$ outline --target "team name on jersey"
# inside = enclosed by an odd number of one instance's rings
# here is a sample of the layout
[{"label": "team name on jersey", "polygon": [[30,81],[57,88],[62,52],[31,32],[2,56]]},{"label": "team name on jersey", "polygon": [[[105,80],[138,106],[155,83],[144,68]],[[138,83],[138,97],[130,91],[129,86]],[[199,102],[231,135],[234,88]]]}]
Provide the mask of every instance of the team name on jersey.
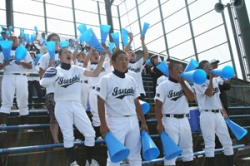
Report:
[{"label": "team name on jersey", "polygon": [[127,68],[132,71],[137,73],[141,71],[141,68],[140,67],[136,68],[133,68],[130,66]]},{"label": "team name on jersey", "polygon": [[120,89],[117,87],[116,86],[113,90],[112,96],[113,95],[114,96],[118,96],[115,98],[122,99],[126,96],[133,96],[134,95],[134,91],[133,87],[129,88],[130,89],[124,88],[126,89]]},{"label": "team name on jersey", "polygon": [[[102,68],[100,72],[105,72],[105,68]],[[96,69],[94,68],[90,68],[91,71],[94,71]]]},{"label": "team name on jersey", "polygon": [[58,84],[62,86],[61,87],[67,88],[69,86],[77,82],[80,82],[80,77],[76,75],[72,78],[68,79],[64,79],[64,77],[59,77],[58,80]]},{"label": "team name on jersey", "polygon": [[219,88],[217,87],[215,88],[213,88],[213,96],[214,94],[219,92]]},{"label": "team name on jersey", "polygon": [[10,55],[10,60],[8,61],[12,61],[15,60],[15,55]]},{"label": "team name on jersey", "polygon": [[177,92],[172,91],[174,90],[170,90],[168,96],[168,98],[172,98],[170,99],[175,101],[182,97],[184,95],[184,91],[182,90],[181,90]]}]

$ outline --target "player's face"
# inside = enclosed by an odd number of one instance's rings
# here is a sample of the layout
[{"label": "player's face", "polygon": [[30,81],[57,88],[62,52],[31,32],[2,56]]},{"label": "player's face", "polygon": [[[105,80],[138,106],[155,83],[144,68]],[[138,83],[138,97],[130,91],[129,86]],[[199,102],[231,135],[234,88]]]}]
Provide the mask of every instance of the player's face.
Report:
[{"label": "player's face", "polygon": [[71,54],[72,54],[70,50],[66,48],[65,49],[64,48],[62,52],[60,56],[59,54],[59,57],[61,61],[62,62],[68,64],[72,63],[71,62]]},{"label": "player's face", "polygon": [[177,80],[177,79],[182,72],[183,72],[183,68],[181,64],[175,64],[173,68],[170,70],[169,69],[169,73],[172,78]]},{"label": "player's face", "polygon": [[211,67],[214,69],[218,68],[218,63],[213,63],[212,62]]},{"label": "player's face", "polygon": [[129,60],[128,55],[123,53],[122,53],[118,55],[115,61],[112,61],[112,62],[114,69],[116,69],[118,71],[123,73],[126,72],[128,66]]},{"label": "player's face", "polygon": [[204,64],[203,69],[206,73],[208,75],[210,75],[210,71],[212,68],[211,64],[208,62]]},{"label": "player's face", "polygon": [[130,62],[134,62],[136,57],[136,55],[133,51],[129,51],[129,60]]},{"label": "player's face", "polygon": [[98,63],[99,61],[99,54],[95,49],[90,57],[90,62],[93,63]]},{"label": "player's face", "polygon": [[82,51],[79,55],[78,59],[82,62],[83,62],[86,56],[87,55],[83,52]]},{"label": "player's face", "polygon": [[19,39],[15,36],[10,36],[9,39],[10,40],[14,41],[13,42],[12,47],[18,47],[19,43]]}]

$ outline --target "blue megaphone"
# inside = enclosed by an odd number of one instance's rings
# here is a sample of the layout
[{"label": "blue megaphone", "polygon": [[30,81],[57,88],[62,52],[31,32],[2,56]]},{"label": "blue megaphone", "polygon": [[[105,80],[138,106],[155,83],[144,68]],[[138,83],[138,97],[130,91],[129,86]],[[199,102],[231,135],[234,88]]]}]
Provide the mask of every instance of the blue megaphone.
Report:
[{"label": "blue megaphone", "polygon": [[0,37],[0,41],[4,40],[3,39],[1,35]]},{"label": "blue megaphone", "polygon": [[101,39],[101,43],[105,43],[111,27],[110,25],[105,25],[101,24],[100,27]]},{"label": "blue megaphone", "polygon": [[13,29],[12,25],[11,27],[10,25],[8,30],[11,32]]},{"label": "blue megaphone", "polygon": [[50,41],[46,43],[49,55],[50,55],[50,58],[55,59],[55,55],[56,45],[55,41]]},{"label": "blue megaphone", "polygon": [[150,24],[145,22],[144,23],[142,31],[141,36],[144,37],[148,29]]},{"label": "blue megaphone", "polygon": [[30,42],[30,35],[29,34],[25,34],[25,38],[28,43]]},{"label": "blue megaphone", "polygon": [[119,32],[114,32],[116,33],[111,33],[111,35],[116,47],[119,48]]},{"label": "blue megaphone", "polygon": [[77,28],[81,33],[82,35],[87,29],[86,24],[82,24],[77,27]]},{"label": "blue megaphone", "polygon": [[128,34],[129,32],[124,28],[122,28],[122,39],[124,47],[126,47],[128,43],[128,38],[129,38]]},{"label": "blue megaphone", "polygon": [[24,59],[27,54],[27,49],[23,46],[19,46],[15,51],[15,61],[18,62],[19,62]]},{"label": "blue megaphone", "polygon": [[141,106],[142,111],[145,116],[146,112],[147,114],[150,109],[150,106],[147,102],[140,100],[139,101],[139,102]]},{"label": "blue megaphone", "polygon": [[98,51],[100,52],[104,52],[105,51],[103,47],[101,45],[94,32],[92,29],[93,28],[91,28],[87,30],[83,33],[81,38],[83,38],[85,42],[94,48]]},{"label": "blue megaphone", "polygon": [[142,130],[141,134],[142,136],[141,135],[142,149],[142,155],[144,159],[149,161],[154,159],[158,157],[160,153],[159,149],[157,147],[149,135],[145,130]]},{"label": "blue megaphone", "polygon": [[199,63],[195,60],[192,58],[191,58],[184,71],[184,72],[188,72],[196,69],[199,65]]},{"label": "blue megaphone", "polygon": [[33,44],[36,38],[36,34],[32,34],[31,37],[31,43]]},{"label": "blue megaphone", "polygon": [[162,131],[162,133],[160,135],[163,148],[164,152],[165,158],[168,160],[172,159],[176,157],[180,154],[182,153],[182,149],[179,149],[181,148],[177,145],[176,144],[167,134],[165,131]]},{"label": "blue megaphone", "polygon": [[34,61],[35,63],[36,65],[42,56],[42,54],[37,54],[37,55]]},{"label": "blue megaphone", "polygon": [[69,47],[69,42],[65,40],[63,41],[61,41],[60,44],[60,48],[67,47]]},{"label": "blue megaphone", "polygon": [[10,31],[7,30],[6,33],[7,37],[8,36],[10,35]]},{"label": "blue megaphone", "polygon": [[247,130],[237,124],[232,121],[228,119],[225,120],[228,126],[234,134],[236,136],[237,140],[239,140],[243,138],[248,132]]},{"label": "blue megaphone", "polygon": [[20,34],[24,34],[24,28],[20,28]]},{"label": "blue megaphone", "polygon": [[1,43],[2,52],[4,56],[5,61],[9,62],[10,58],[11,49],[12,47],[13,41],[1,41],[0,45]]},{"label": "blue megaphone", "polygon": [[205,71],[201,69],[199,69],[190,71],[180,74],[180,76],[184,79],[188,81],[193,82],[197,84],[201,84],[205,83],[207,77]]},{"label": "blue megaphone", "polygon": [[233,67],[229,66],[225,66],[225,67],[218,69],[213,69],[212,68],[211,73],[215,75],[220,76],[223,78],[231,79],[234,75],[234,71]]},{"label": "blue megaphone", "polygon": [[165,61],[163,61],[157,65],[156,68],[160,70],[162,73],[168,77],[169,77],[168,65],[167,65]]},{"label": "blue megaphone", "polygon": [[115,49],[115,44],[112,42],[110,42],[108,43],[109,47],[109,50],[112,54],[114,47]]},{"label": "blue megaphone", "polygon": [[146,61],[146,65],[150,64],[151,63],[150,59],[147,59]]},{"label": "blue megaphone", "polygon": [[122,161],[126,158],[127,158],[130,152],[131,151],[127,148],[111,134],[108,131],[105,135],[104,139],[106,143],[108,150],[109,156],[111,160],[113,163],[117,163]]},{"label": "blue megaphone", "polygon": [[34,26],[34,29],[36,33],[38,33],[38,29],[37,26]]}]

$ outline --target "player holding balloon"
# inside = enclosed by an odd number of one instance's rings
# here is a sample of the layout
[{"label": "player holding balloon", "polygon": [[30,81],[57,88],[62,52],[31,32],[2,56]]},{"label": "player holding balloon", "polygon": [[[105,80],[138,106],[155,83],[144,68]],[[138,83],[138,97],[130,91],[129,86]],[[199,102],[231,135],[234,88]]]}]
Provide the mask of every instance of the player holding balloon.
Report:
[{"label": "player holding balloon", "polygon": [[[189,84],[181,78],[180,74],[183,72],[183,66],[179,63],[175,63],[171,62],[169,65],[169,71],[170,77],[158,85],[156,90],[155,103],[155,110],[157,121],[157,130],[159,134],[164,130],[174,142],[180,146],[183,151],[181,155],[182,156],[183,164],[186,166],[193,166],[193,152],[192,135],[190,126],[188,120],[186,116],[189,112],[188,100],[192,101],[195,99],[195,95],[192,90]],[[164,165],[175,165],[176,158],[168,160],[164,159]]]},{"label": "player holding balloon", "polygon": [[[12,45],[12,49],[10,45],[11,52],[10,50],[10,55],[4,55],[2,52],[0,55],[0,69],[4,71],[3,75],[2,86],[2,106],[0,110],[0,115],[1,117],[0,124],[7,124],[8,115],[10,114],[11,108],[13,104],[14,93],[15,94],[16,92],[16,96],[19,109],[20,112],[21,124],[28,124],[28,114],[29,116],[28,107],[28,87],[26,74],[27,70],[32,68],[32,59],[29,53],[27,52],[26,56],[19,62],[15,61],[16,57],[15,56],[17,47],[19,46],[19,42],[18,38],[15,34],[11,34],[9,38],[13,43]],[[9,61],[5,60],[6,56],[10,56]],[[6,41],[9,42],[11,41]]]},{"label": "player holding balloon", "polygon": [[207,160],[209,164],[215,166],[216,162],[214,157],[215,141],[215,132],[218,137],[224,149],[224,153],[227,159],[228,166],[233,166],[233,159],[234,161],[233,152],[232,141],[229,134],[227,126],[225,122],[224,118],[229,118],[221,102],[219,95],[220,95],[219,84],[223,84],[223,80],[219,77],[217,77],[211,73],[211,64],[205,60],[200,62],[198,68],[204,70],[207,75],[207,79],[205,83],[201,85],[195,84],[194,85],[195,90],[197,97],[198,104],[200,112],[200,124],[205,144],[205,155]]}]

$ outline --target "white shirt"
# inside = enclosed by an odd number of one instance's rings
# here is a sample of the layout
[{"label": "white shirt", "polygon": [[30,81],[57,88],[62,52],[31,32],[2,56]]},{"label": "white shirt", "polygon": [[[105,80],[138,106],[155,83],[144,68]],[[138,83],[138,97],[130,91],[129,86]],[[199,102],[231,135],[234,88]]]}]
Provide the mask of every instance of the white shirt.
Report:
[{"label": "white shirt", "polygon": [[42,46],[40,47],[46,47],[45,42],[46,44],[46,42],[45,38],[40,37],[42,38],[40,38],[40,43]]},{"label": "white shirt", "polygon": [[157,86],[162,82],[169,79],[168,78],[168,77],[164,75],[163,75],[157,79],[157,85],[155,86]]},{"label": "white shirt", "polygon": [[140,95],[137,88],[135,80],[130,76],[126,74],[125,73],[125,78],[121,78],[112,73],[109,73],[101,78],[98,85],[96,89],[96,94],[100,96],[105,102],[107,116],[116,117],[120,117],[126,115],[136,115],[134,100],[136,98]]},{"label": "white shirt", "polygon": [[[68,70],[63,69],[59,66],[55,68],[51,68],[47,69],[43,77],[41,81],[40,82],[42,86],[46,87],[52,84],[54,85],[54,98],[55,102],[62,101],[79,101],[80,103],[81,91],[81,84],[80,80],[81,78],[84,74],[85,69],[81,67],[73,65],[72,65],[70,69]],[[55,74],[51,73],[53,72],[48,72],[47,71],[51,71],[51,69],[56,70]],[[46,72],[48,73],[47,75]]]},{"label": "white shirt", "polygon": [[[181,83],[176,83],[172,81],[168,80],[166,80],[158,85],[156,89],[156,94],[154,99],[162,102],[162,114],[185,114],[189,113],[189,109],[188,100],[180,84]],[[185,81],[185,83],[190,90],[192,90],[189,84]]]},{"label": "white shirt", "polygon": [[[36,66],[34,61],[32,61],[32,69],[28,70],[28,73],[33,74],[39,74]],[[37,76],[27,76],[27,80],[30,81],[40,81],[40,79],[39,75]]]},{"label": "white shirt", "polygon": [[222,109],[221,101],[219,95],[220,95],[219,84],[223,84],[223,80],[219,77],[215,77],[217,78],[213,78],[213,96],[210,97],[205,94],[205,92],[207,89],[209,85],[210,81],[208,78],[205,83],[201,85],[197,84],[194,84],[195,92],[196,92],[196,96],[198,103],[199,109],[200,111],[209,110],[213,110]]},{"label": "white shirt", "polygon": [[136,80],[135,80],[138,86],[139,93],[146,95],[145,94],[144,86],[143,84],[142,77],[142,73],[141,73],[143,69],[143,64],[144,60],[142,57],[138,62],[134,63],[129,63],[128,65],[128,69],[136,73]]},{"label": "white shirt", "polygon": [[[21,73],[26,74],[27,70],[26,68],[25,68],[21,65],[17,65],[15,62],[15,50],[11,50],[10,57],[10,65],[5,66],[3,70],[5,74],[6,73]],[[25,57],[22,61],[26,63],[32,62],[32,59],[29,53],[28,51]],[[0,63],[3,64],[4,62],[4,56],[2,52],[0,55]]]},{"label": "white shirt", "polygon": [[[97,76],[99,77],[88,77],[88,83],[90,87],[92,87],[97,86],[100,79],[102,77],[107,74],[111,72],[111,70],[110,61],[107,61],[103,63],[103,67],[99,75]],[[95,70],[98,64],[89,64],[87,68],[89,69],[87,70],[93,71]]]},{"label": "white shirt", "polygon": [[[49,67],[50,57],[49,53],[47,53],[43,55],[39,60],[37,65],[44,70],[45,70]],[[61,64],[61,62],[58,56],[58,53],[56,54],[55,55],[54,67],[59,66],[57,65]],[[52,84],[46,88],[46,94],[53,93],[54,93],[54,88]]]}]

